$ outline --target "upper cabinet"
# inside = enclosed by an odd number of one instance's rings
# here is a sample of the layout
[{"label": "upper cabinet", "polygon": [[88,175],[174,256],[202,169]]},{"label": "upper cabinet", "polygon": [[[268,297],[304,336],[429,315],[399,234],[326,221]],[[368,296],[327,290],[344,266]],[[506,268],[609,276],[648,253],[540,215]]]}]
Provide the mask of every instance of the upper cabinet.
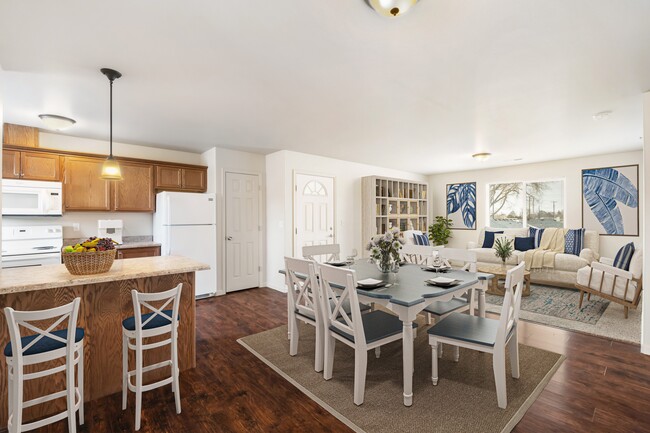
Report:
[{"label": "upper cabinet", "polygon": [[7,145],[25,147],[30,147],[35,148],[39,146],[39,129],[37,128],[19,125],[5,123],[3,126],[3,145]]},{"label": "upper cabinet", "polygon": [[123,177],[122,181],[113,182],[113,209],[117,211],[129,211],[152,212],[155,210],[154,176],[154,166],[151,164],[144,164],[132,162],[124,162],[120,161],[121,172]]},{"label": "upper cabinet", "polygon": [[32,180],[47,181],[61,181],[61,159],[58,154],[43,152],[26,152],[14,150],[3,150],[3,178]]},{"label": "upper cabinet", "polygon": [[63,188],[64,210],[69,211],[110,211],[111,207],[110,182],[100,178],[104,159],[96,158],[65,156],[64,159],[64,179]]},{"label": "upper cabinet", "polygon": [[156,177],[155,190],[161,190],[195,192],[207,192],[207,168],[201,167],[189,167],[166,165],[156,165]]}]

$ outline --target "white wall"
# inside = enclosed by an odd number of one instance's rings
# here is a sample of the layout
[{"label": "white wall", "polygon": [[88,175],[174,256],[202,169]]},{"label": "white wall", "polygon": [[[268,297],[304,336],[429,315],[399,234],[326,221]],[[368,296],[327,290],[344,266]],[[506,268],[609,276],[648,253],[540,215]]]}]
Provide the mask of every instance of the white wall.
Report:
[{"label": "white wall", "polygon": [[[429,180],[432,210],[431,217],[446,214],[446,183],[477,182],[477,228],[487,226],[487,185],[490,183],[516,181],[536,181],[548,179],[565,179],[565,223],[567,228],[577,228],[582,226],[581,169],[631,164],[639,164],[639,174],[643,169],[643,156],[642,151],[629,152],[578,158],[471,171],[430,175]],[[642,237],[616,236],[600,236],[600,254],[611,258],[623,244],[633,241],[639,247]],[[478,230],[453,230],[449,246],[465,248],[469,241],[477,242]],[[644,192],[640,180],[640,198]],[[644,231],[640,223],[640,235]],[[644,213],[640,208],[641,221]]]},{"label": "white wall", "polygon": [[280,151],[266,156],[267,194],[267,285],[278,290],[285,290],[283,277],[277,271],[284,267],[283,257],[293,255],[293,180],[294,172],[331,176],[335,177],[335,232],[336,240],[341,246],[342,255],[347,256],[354,247],[361,253],[366,243],[361,238],[361,177],[376,175],[426,182],[427,176],[418,174],[301,153],[289,151]]},{"label": "white wall", "polygon": [[261,190],[260,195],[261,199],[259,212],[262,229],[260,233],[260,284],[265,286],[265,259],[266,255],[265,208],[265,174],[266,168],[264,155],[214,147],[200,155],[200,164],[208,166],[208,192],[216,194],[217,202],[217,237],[215,241],[217,245],[217,295],[226,294],[225,269],[226,264],[225,189],[224,181],[226,172],[233,172],[259,175]]},{"label": "white wall", "polygon": [[[643,196],[643,228],[643,249],[645,250],[643,266],[643,285],[646,289],[643,292],[643,312],[641,316],[641,352],[650,355],[650,276],[647,274],[650,267],[650,236],[645,235],[650,228],[650,200],[647,199],[650,194],[650,177],[643,169],[643,184],[645,188]],[[650,167],[650,91],[643,95],[643,137],[645,144],[643,150],[643,158],[646,167]]]},{"label": "white wall", "polygon": [[[113,154],[116,156],[149,159],[160,161],[191,164],[201,164],[201,155],[197,153],[186,152],[159,148],[113,142]],[[109,149],[109,142],[107,141],[76,137],[46,132],[39,133],[39,145],[43,148],[85,153],[90,153],[104,155],[108,155]]]},{"label": "white wall", "polygon": [[[64,229],[63,234],[64,238],[88,237],[97,235],[97,219],[122,219],[124,223],[124,236],[148,236],[152,235],[153,214],[137,212],[78,212],[66,212],[62,217],[5,217],[3,223],[8,226],[25,225],[62,225]],[[114,154],[118,156],[157,160],[161,161],[192,164],[202,164],[201,154],[119,143],[114,143]],[[69,136],[45,132],[40,132],[39,137],[39,145],[43,148],[67,151],[102,154],[108,154],[109,148],[109,143],[105,141]],[[74,231],[72,226],[76,223],[80,225],[79,231]]]}]

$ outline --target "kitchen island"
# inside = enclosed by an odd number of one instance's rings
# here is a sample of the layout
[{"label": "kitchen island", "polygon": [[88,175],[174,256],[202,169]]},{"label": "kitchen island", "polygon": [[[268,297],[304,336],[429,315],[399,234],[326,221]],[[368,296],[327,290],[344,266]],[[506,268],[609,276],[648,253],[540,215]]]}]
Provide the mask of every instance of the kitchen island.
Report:
[{"label": "kitchen island", "polygon": [[[122,353],[122,320],[134,314],[131,295],[132,288],[144,292],[162,292],[183,283],[180,305],[179,346],[179,365],[181,371],[196,367],[195,308],[195,271],[208,270],[209,266],[184,257],[164,256],[116,260],[108,273],[80,276],[71,275],[63,265],[51,265],[36,267],[5,269],[0,272],[0,307],[11,307],[17,310],[35,310],[48,309],[68,303],[78,296],[81,300],[77,326],[85,329],[84,355],[85,359],[85,400],[90,401],[121,391]],[[29,381],[25,386],[25,400],[64,389],[65,374],[61,373],[46,380]],[[3,359],[0,363],[0,428],[7,424],[7,377],[6,364]],[[25,410],[25,419],[29,420],[61,410],[65,407],[65,399],[60,399]],[[169,357],[168,350],[163,348],[145,352],[145,366]],[[0,319],[0,343],[3,347],[10,340],[4,311]],[[145,374],[145,383],[170,374],[167,368]],[[23,336],[32,332],[23,330]],[[51,367],[58,364],[50,363],[45,365]]]}]

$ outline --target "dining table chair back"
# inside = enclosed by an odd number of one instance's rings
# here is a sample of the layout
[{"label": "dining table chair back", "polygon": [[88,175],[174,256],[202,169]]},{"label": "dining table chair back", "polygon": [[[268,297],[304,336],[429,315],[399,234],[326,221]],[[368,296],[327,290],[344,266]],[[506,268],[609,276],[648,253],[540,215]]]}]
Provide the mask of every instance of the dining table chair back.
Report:
[{"label": "dining table chair back", "polygon": [[302,249],[302,254],[304,259],[311,260],[319,263],[323,263],[331,261],[340,259],[340,244],[326,244],[324,245],[318,245],[304,246]]},{"label": "dining table chair back", "polygon": [[[365,344],[365,338],[361,314],[356,287],[357,285],[356,274],[354,270],[338,268],[332,266],[324,265],[319,268],[320,281],[323,299],[331,299],[335,302],[323,302],[325,317],[325,323],[327,328],[335,328],[341,332],[354,336],[355,340],[361,344]],[[332,284],[344,288],[342,292],[338,293],[332,288]],[[350,308],[345,308],[348,304]]]},{"label": "dining table chair back", "polygon": [[466,270],[470,272],[477,272],[477,257],[475,252],[464,249],[454,248],[443,248],[438,251],[438,256],[449,263],[456,262],[460,262],[463,270]]},{"label": "dining table chair back", "polygon": [[424,266],[430,265],[433,258],[439,249],[443,249],[439,247],[428,245],[404,244],[400,251],[400,256],[402,260],[408,263]]}]

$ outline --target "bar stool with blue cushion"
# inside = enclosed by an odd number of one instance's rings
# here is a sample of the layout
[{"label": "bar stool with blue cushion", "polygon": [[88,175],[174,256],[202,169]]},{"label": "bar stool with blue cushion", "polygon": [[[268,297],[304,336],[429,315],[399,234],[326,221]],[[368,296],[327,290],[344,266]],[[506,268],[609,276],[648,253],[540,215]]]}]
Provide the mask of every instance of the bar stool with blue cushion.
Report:
[{"label": "bar stool with blue cushion", "polygon": [[[158,293],[141,293],[136,290],[131,290],[134,309],[134,315],[122,321],[123,340],[122,409],[125,410],[127,406],[127,390],[134,392],[136,397],[135,420],[135,431],[139,430],[141,425],[142,393],[171,383],[175,399],[176,413],[181,414],[177,339],[180,316],[178,310],[182,287],[182,283],[172,289]],[[147,366],[143,366],[143,355],[144,351],[158,348],[167,345],[171,345],[171,359]],[[150,384],[143,384],[143,373],[167,366],[171,367],[171,376]],[[128,358],[129,350],[135,350],[135,370],[129,371]],[[170,333],[170,338],[145,344],[144,339]],[[142,314],[143,308],[152,312]],[[131,379],[134,375],[136,382],[134,386]],[[159,308],[151,304],[162,304]]]},{"label": "bar stool with blue cushion", "polygon": [[[373,311],[362,315],[360,310],[357,289],[356,273],[352,270],[323,265],[319,267],[320,285],[323,299],[336,299],[336,304],[323,303],[325,308],[326,329],[324,365],[324,377],[327,381],[332,378],[335,344],[337,340],[355,349],[354,398],[355,405],[361,405],[364,400],[366,375],[367,371],[367,352],[372,349],[376,349],[391,342],[401,340],[403,327],[402,323],[398,317],[380,310]],[[349,299],[350,315],[343,310],[343,304]],[[335,290],[342,291],[338,297]],[[414,329],[418,326],[413,324]]]},{"label": "bar stool with blue cushion", "polygon": [[429,329],[429,342],[432,347],[432,381],[435,386],[438,382],[438,353],[437,346],[441,343],[454,345],[455,349],[455,361],[459,359],[458,347],[462,347],[493,354],[493,371],[495,379],[498,406],[504,410],[507,406],[506,383],[506,347],[509,351],[512,377],[516,379],[520,377],[518,345],[518,322],[524,278],[524,264],[523,262],[507,272],[505,285],[506,291],[499,320],[462,314],[452,314],[442,320]]},{"label": "bar stool with blue cushion", "polygon": [[[73,302],[53,309],[34,311],[16,311],[8,306],[4,309],[11,341],[5,346],[4,351],[8,368],[8,432],[15,433],[32,430],[67,418],[69,432],[76,433],[76,414],[78,410],[80,426],[84,424],[83,390],[84,386],[83,377],[84,370],[83,355],[84,329],[76,327],[80,298],[76,298]],[[23,400],[23,387],[25,381],[45,377],[66,371],[66,389],[26,401]],[[23,423],[23,408],[65,397],[67,410],[30,423]],[[24,373],[25,366],[43,363],[65,357],[65,364],[32,373]],[[30,322],[53,322],[45,329],[41,329]],[[21,327],[37,333],[22,337],[20,331]],[[75,366],[77,366],[77,386],[75,386]],[[65,323],[67,327],[64,329],[54,330]]]}]

